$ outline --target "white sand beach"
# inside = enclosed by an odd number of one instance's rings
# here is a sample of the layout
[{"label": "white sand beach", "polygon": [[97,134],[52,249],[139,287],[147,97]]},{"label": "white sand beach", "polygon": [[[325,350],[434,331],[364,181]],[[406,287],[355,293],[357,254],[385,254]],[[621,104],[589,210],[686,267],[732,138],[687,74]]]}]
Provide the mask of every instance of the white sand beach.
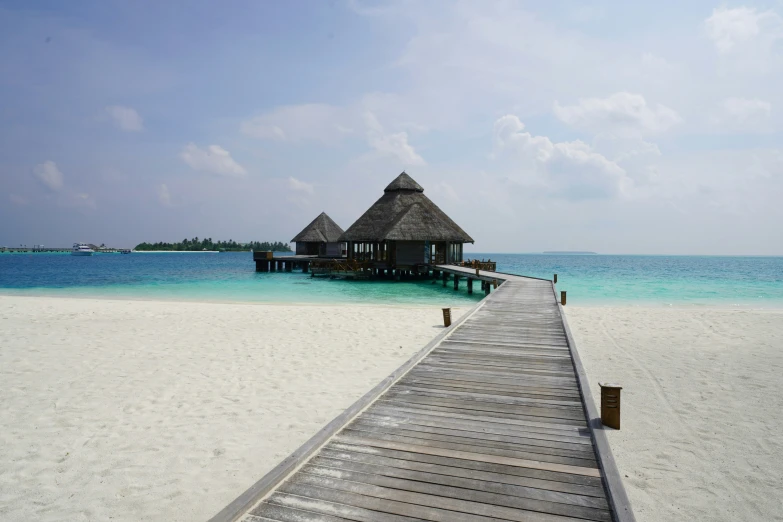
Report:
[{"label": "white sand beach", "polygon": [[[441,312],[438,308],[419,307],[274,305],[186,303],[0,296],[0,520],[207,520],[441,331]],[[783,490],[783,397],[779,391],[783,366],[783,311],[683,308],[583,308],[567,306],[567,314],[597,400],[599,381],[617,381],[623,385],[622,430],[608,435],[638,521],[701,520],[734,521],[783,520],[779,491]]]},{"label": "white sand beach", "polygon": [[[207,520],[442,331],[441,309],[428,307],[213,304],[0,296],[0,519],[6,521],[167,520],[165,521]],[[453,309],[455,319],[466,310]]]},{"label": "white sand beach", "polygon": [[600,396],[599,381],[619,382],[622,386],[622,430],[608,432],[609,440],[638,521],[762,521],[783,520],[783,398],[783,310],[744,310],[683,308],[582,308],[567,306],[567,317],[591,383],[591,390],[597,403]]}]

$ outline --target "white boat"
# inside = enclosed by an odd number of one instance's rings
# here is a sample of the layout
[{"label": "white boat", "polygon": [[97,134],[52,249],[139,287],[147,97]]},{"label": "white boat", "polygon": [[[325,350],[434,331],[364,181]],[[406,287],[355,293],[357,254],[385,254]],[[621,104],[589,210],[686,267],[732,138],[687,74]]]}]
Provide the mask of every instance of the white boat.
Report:
[{"label": "white boat", "polygon": [[75,243],[72,250],[71,255],[78,256],[89,256],[93,255],[94,251],[86,244],[79,243]]}]

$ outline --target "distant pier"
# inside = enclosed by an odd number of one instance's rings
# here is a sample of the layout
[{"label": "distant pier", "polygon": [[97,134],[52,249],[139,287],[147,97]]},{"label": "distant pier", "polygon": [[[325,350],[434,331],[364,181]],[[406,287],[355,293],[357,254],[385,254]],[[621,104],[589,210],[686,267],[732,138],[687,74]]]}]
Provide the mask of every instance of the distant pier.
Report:
[{"label": "distant pier", "polygon": [[496,273],[496,262],[488,261],[466,261],[449,265],[443,264],[421,264],[399,267],[371,261],[360,261],[343,258],[327,258],[306,255],[274,256],[272,252],[254,252],[253,257],[257,272],[291,272],[295,270],[310,273],[312,277],[322,276],[335,278],[366,279],[418,280],[431,278],[442,282],[445,287],[451,282],[456,290],[462,281],[467,285],[468,293],[474,293],[474,282],[478,280],[481,290],[488,295],[492,288],[496,288],[503,281],[516,279],[520,276]]}]

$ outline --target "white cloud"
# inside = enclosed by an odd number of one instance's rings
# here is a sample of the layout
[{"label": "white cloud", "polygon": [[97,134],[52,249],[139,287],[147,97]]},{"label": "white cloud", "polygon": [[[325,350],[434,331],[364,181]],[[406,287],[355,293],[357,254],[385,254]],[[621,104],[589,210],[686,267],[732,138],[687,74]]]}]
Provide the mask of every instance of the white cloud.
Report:
[{"label": "white cloud", "polygon": [[313,185],[299,180],[293,177],[289,177],[288,182],[288,186],[292,191],[306,193],[304,194],[312,195],[314,192],[314,187]]},{"label": "white cloud", "polygon": [[58,168],[55,162],[50,160],[37,165],[33,169],[33,173],[38,180],[51,190],[57,192],[63,189],[64,184],[64,180],[62,172]]},{"label": "white cloud", "polygon": [[[378,95],[364,97],[361,102],[345,107],[322,104],[309,104],[280,107],[266,114],[256,117],[241,124],[241,132],[258,139],[294,142],[314,141],[332,145],[348,137],[364,138],[375,155],[385,157],[393,157],[400,161],[401,166],[415,166],[424,165],[425,161],[408,142],[409,136],[406,131],[394,132],[386,131],[371,108],[377,107],[386,113],[388,98]],[[408,126],[421,129],[414,124]]]},{"label": "white cloud", "polygon": [[770,102],[757,99],[752,99],[732,97],[724,99],[721,103],[713,121],[717,123],[749,125],[762,125],[771,117],[772,111],[772,107]]},{"label": "white cloud", "polygon": [[378,155],[392,157],[397,159],[402,166],[420,166],[426,164],[424,160],[408,142],[408,136],[407,132],[400,132],[391,134],[385,133],[383,128],[378,121],[374,114],[370,112],[365,112],[364,118],[367,129],[367,139],[370,146]]},{"label": "white cloud", "polygon": [[771,10],[760,12],[754,8],[745,7],[733,8],[722,7],[714,9],[712,15],[704,21],[707,35],[714,43],[719,53],[727,53],[747,43],[762,37],[773,40],[783,38],[783,20],[778,14]]},{"label": "white cloud", "polygon": [[460,196],[452,185],[444,181],[440,181],[440,182],[433,186],[433,193],[438,194],[443,197],[450,202],[457,203],[461,201]]},{"label": "white cloud", "polygon": [[514,172],[508,177],[512,180],[532,188],[543,188],[552,195],[565,197],[569,199],[582,199],[612,197],[624,194],[631,182],[624,169],[615,162],[596,152],[587,144],[578,140],[570,142],[553,142],[546,136],[534,136],[528,132],[524,132],[525,126],[515,115],[507,115],[498,119],[494,124],[495,158],[503,151],[515,152]]},{"label": "white cloud", "polygon": [[573,127],[596,132],[618,130],[628,130],[647,133],[652,133],[664,131],[681,122],[682,119],[675,110],[660,104],[653,107],[649,106],[643,96],[624,92],[618,92],[606,98],[592,98],[580,99],[578,105],[562,106],[556,101],[554,105],[554,113],[558,119]]},{"label": "white cloud", "polygon": [[106,113],[110,116],[113,122],[119,129],[127,131],[139,131],[143,130],[143,120],[136,110],[130,107],[120,106],[110,106],[106,107]]},{"label": "white cloud", "polygon": [[95,200],[89,193],[68,191],[61,199],[60,203],[65,207],[69,207],[94,210],[98,207]]},{"label": "white cloud", "polygon": [[330,143],[340,139],[346,134],[351,133],[350,124],[351,116],[345,108],[324,104],[303,104],[279,107],[268,113],[256,117],[242,123],[239,129],[246,135],[260,139],[296,142],[312,140]]},{"label": "white cloud", "polygon": [[205,149],[201,149],[192,142],[185,146],[180,154],[180,158],[194,170],[207,172],[224,176],[244,176],[246,172],[245,168],[236,162],[231,156],[229,152],[218,145],[211,145]]},{"label": "white cloud", "polygon": [[161,184],[156,187],[157,196],[160,203],[164,206],[171,206],[171,198],[169,190],[166,184]]}]

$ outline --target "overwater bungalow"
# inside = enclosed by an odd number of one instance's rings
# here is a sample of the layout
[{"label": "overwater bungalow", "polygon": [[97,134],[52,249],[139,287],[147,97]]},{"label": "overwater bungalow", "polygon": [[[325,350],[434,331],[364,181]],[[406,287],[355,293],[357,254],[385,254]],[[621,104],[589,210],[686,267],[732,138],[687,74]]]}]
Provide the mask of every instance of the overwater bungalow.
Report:
[{"label": "overwater bungalow", "polygon": [[340,237],[344,232],[342,228],[338,225],[324,212],[319,215],[298,234],[290,241],[295,243],[295,251],[296,255],[306,255],[324,257],[339,257],[344,255],[345,243],[340,241]]},{"label": "overwater bungalow", "polygon": [[428,265],[458,263],[463,261],[463,244],[475,241],[424,194],[424,189],[406,173],[404,171],[384,189],[384,194],[352,225],[338,239],[347,243],[347,255],[349,260],[372,263],[376,270],[402,270],[414,272],[425,270]]}]

